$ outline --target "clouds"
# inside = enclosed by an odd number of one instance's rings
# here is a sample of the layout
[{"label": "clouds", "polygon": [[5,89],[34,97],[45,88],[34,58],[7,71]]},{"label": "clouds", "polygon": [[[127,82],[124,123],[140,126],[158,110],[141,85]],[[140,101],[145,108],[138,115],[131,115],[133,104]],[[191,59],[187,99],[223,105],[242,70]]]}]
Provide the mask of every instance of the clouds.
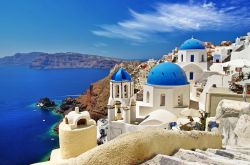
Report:
[{"label": "clouds", "polygon": [[247,11],[249,7],[237,5],[231,6],[228,4],[223,6],[210,1],[210,2],[205,1],[202,3],[191,1],[188,3],[161,3],[155,6],[154,11],[140,13],[131,9],[129,10],[131,18],[127,20],[123,20],[111,25],[101,25],[99,29],[92,31],[94,35],[101,36],[111,38],[119,38],[132,40],[138,42],[144,42],[148,41],[151,37],[156,35],[160,33],[166,33],[180,31],[200,31],[213,30],[213,31],[238,29],[248,27],[250,24],[250,15]]}]

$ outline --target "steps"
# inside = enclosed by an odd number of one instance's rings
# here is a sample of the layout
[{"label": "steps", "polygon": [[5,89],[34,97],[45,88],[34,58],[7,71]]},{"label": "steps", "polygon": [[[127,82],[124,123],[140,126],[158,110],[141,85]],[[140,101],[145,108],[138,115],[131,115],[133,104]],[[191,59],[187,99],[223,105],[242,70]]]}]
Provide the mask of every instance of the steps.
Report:
[{"label": "steps", "polygon": [[141,165],[195,165],[201,165],[205,164],[220,165],[250,165],[250,148],[238,147],[227,147],[223,149],[213,149],[201,150],[197,149],[194,151],[189,150],[181,149],[173,155],[172,156],[162,155],[160,154],[156,156],[152,159],[145,162]]}]

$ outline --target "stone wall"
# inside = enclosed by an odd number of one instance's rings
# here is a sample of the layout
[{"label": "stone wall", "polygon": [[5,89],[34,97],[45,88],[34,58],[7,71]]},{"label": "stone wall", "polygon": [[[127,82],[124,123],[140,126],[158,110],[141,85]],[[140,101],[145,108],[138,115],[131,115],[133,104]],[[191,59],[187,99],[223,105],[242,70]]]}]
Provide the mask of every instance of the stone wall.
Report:
[{"label": "stone wall", "polygon": [[250,148],[250,142],[249,144],[250,138],[250,103],[232,100],[221,100],[218,105],[217,109],[216,110],[216,114],[215,119],[216,117],[217,122],[219,122],[219,130],[223,137],[223,144],[226,145],[232,145],[245,146],[243,147],[249,146]]},{"label": "stone wall", "polygon": [[68,160],[67,164],[73,164],[104,165],[125,165],[138,164],[143,162],[149,159],[158,154],[173,155],[179,148],[190,149],[195,149],[218,148],[222,148],[221,137],[219,134],[213,133],[193,131],[188,132],[174,131],[170,131],[162,129],[154,129],[146,129],[132,133],[124,134],[105,144],[97,147],[73,159]]}]

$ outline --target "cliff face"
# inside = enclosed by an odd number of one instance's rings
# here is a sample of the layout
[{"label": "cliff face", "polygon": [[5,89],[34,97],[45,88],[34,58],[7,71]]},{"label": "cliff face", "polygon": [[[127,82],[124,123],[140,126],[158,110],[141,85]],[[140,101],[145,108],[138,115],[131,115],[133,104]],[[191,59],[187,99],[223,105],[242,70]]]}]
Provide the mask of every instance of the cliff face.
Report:
[{"label": "cliff face", "polygon": [[54,54],[42,54],[33,60],[30,66],[34,69],[51,69],[70,68],[99,68],[104,69],[111,68],[116,64],[120,63],[126,60],[123,60],[115,58],[105,57],[92,55],[73,53],[58,53]]},{"label": "cliff face", "polygon": [[33,52],[31,53],[16,53],[16,54],[12,56],[8,56],[1,58],[0,59],[0,65],[30,65],[34,59],[40,55],[42,53],[38,52]]},{"label": "cliff face", "polygon": [[108,69],[122,62],[126,62],[126,60],[119,59],[117,58],[105,57],[101,56],[84,54],[76,53],[59,53],[51,54],[40,52],[32,52],[30,53],[18,53],[12,56],[8,56],[1,58],[0,59],[0,65],[26,65],[33,69],[53,69],[74,68],[95,68]]},{"label": "cliff face", "polygon": [[117,65],[113,68],[112,69],[107,77],[92,84],[91,84],[90,88],[86,91],[86,93],[82,95],[75,99],[80,103],[79,105],[81,109],[84,109],[90,112],[92,118],[96,120],[103,117],[107,115],[107,109],[106,107],[108,102],[109,94],[110,90],[109,85],[111,77],[116,70],[122,66],[130,73],[134,72],[135,68],[141,63],[139,62],[128,62],[121,64]]}]

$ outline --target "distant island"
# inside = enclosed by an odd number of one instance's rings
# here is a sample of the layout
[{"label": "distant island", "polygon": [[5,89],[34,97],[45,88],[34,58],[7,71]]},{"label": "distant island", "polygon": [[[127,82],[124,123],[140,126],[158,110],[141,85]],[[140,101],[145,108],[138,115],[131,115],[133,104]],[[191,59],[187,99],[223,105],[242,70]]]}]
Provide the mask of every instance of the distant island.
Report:
[{"label": "distant island", "polygon": [[66,53],[54,53],[54,54],[39,52],[33,52],[29,53],[16,53],[16,54],[12,56],[8,56],[1,58],[0,59],[0,65],[24,65],[28,66],[33,69],[53,69],[74,68],[93,68],[108,69],[122,62],[128,62],[128,60],[121,59],[117,58],[107,57],[102,56],[85,54],[68,52]]}]

